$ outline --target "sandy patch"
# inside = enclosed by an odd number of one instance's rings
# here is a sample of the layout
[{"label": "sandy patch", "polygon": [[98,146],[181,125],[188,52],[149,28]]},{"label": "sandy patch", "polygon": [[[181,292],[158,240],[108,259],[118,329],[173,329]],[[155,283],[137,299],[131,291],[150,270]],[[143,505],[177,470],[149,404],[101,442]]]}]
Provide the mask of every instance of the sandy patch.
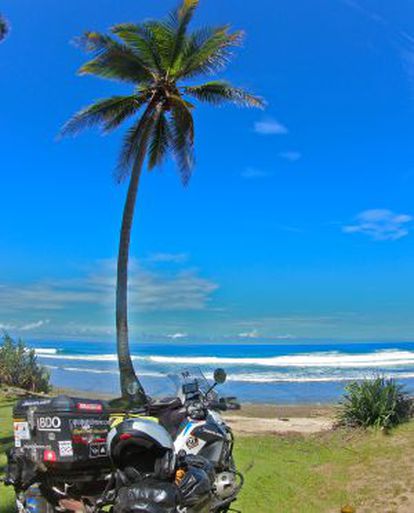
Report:
[{"label": "sandy patch", "polygon": [[275,433],[288,433],[311,434],[329,430],[332,429],[334,422],[331,418],[325,417],[314,417],[270,418],[252,417],[237,415],[233,415],[226,418],[226,420],[232,428],[236,434],[249,434],[253,435]]}]

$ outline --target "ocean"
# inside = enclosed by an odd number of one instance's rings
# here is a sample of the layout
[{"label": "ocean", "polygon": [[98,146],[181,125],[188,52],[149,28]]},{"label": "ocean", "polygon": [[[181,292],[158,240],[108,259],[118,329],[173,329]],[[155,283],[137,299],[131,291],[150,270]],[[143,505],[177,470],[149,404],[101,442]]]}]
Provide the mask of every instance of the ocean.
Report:
[{"label": "ocean", "polygon": [[[185,369],[201,369],[210,379],[215,368],[223,367],[229,376],[226,384],[220,387],[220,394],[235,396],[243,402],[290,404],[318,403],[323,404],[337,402],[344,392],[344,387],[351,381],[375,376],[379,374],[393,377],[406,386],[407,391],[414,393],[414,343],[409,342],[393,343],[341,343],[337,342],[265,343],[193,343],[171,341],[163,343],[131,343],[131,352],[135,368],[148,394],[154,396],[172,395],[175,391],[174,380],[170,377]],[[113,394],[119,393],[117,363],[115,343],[79,342],[37,342],[30,343],[38,355],[38,361],[50,369],[52,384],[58,387]]]}]

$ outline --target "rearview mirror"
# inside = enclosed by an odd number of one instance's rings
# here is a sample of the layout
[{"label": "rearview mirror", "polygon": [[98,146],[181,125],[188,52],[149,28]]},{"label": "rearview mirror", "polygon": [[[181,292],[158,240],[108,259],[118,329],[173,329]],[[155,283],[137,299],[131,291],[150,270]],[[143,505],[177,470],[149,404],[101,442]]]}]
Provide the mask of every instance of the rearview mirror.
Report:
[{"label": "rearview mirror", "polygon": [[215,383],[219,384],[223,384],[226,380],[227,376],[225,370],[221,368],[219,368],[214,371],[214,379]]}]

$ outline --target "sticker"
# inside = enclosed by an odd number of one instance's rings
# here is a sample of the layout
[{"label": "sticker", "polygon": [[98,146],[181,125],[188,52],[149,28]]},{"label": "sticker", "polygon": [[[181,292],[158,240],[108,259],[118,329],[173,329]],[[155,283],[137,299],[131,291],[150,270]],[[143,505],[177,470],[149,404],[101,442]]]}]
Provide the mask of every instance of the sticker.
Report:
[{"label": "sticker", "polygon": [[36,406],[46,405],[50,403],[51,401],[51,399],[44,399],[42,400],[27,400],[22,402],[21,405],[21,406],[25,407]]},{"label": "sticker", "polygon": [[70,425],[72,428],[76,428],[89,429],[93,427],[100,427],[104,428],[109,426],[109,420],[101,419],[81,419],[78,418],[74,419],[70,419],[69,421]]},{"label": "sticker", "polygon": [[73,436],[79,436],[90,437],[95,435],[100,438],[106,438],[107,433],[109,429],[109,420],[97,419],[70,419],[69,422],[70,429]]},{"label": "sticker", "polygon": [[195,436],[190,436],[187,441],[186,444],[189,449],[193,449],[199,445],[199,441],[198,438],[194,437]]},{"label": "sticker", "polygon": [[14,429],[14,433],[15,441],[28,440],[30,440],[30,430],[28,422],[15,422],[13,423]]},{"label": "sticker", "polygon": [[102,412],[103,410],[103,405],[99,403],[88,403],[80,402],[78,403],[77,404],[77,408],[81,410],[87,411],[98,412]]},{"label": "sticker", "polygon": [[37,451],[40,450],[50,450],[51,448],[51,446],[50,445],[32,444],[26,444],[24,447],[25,450]]},{"label": "sticker", "polygon": [[58,442],[59,448],[59,453],[61,457],[72,457],[73,455],[73,449],[72,442],[70,441],[60,441]]},{"label": "sticker", "polygon": [[61,431],[61,420],[59,417],[55,416],[53,417],[41,417],[37,418],[37,427],[39,431]]},{"label": "sticker", "polygon": [[105,457],[107,454],[107,450],[106,443],[95,443],[89,445],[89,454],[90,458],[92,458]]}]

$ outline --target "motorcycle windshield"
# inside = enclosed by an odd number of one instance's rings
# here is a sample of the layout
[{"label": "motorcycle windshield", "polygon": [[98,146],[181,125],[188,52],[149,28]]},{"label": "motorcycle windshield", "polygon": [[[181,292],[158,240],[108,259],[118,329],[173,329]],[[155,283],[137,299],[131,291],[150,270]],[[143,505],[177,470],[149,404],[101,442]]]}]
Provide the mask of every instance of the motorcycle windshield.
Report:
[{"label": "motorcycle windshield", "polygon": [[182,399],[185,399],[183,392],[183,388],[186,385],[194,385],[204,396],[210,400],[217,400],[218,396],[214,389],[212,389],[213,383],[209,381],[200,368],[185,369],[176,374],[171,374],[168,376],[174,384],[176,388],[176,395]]}]

